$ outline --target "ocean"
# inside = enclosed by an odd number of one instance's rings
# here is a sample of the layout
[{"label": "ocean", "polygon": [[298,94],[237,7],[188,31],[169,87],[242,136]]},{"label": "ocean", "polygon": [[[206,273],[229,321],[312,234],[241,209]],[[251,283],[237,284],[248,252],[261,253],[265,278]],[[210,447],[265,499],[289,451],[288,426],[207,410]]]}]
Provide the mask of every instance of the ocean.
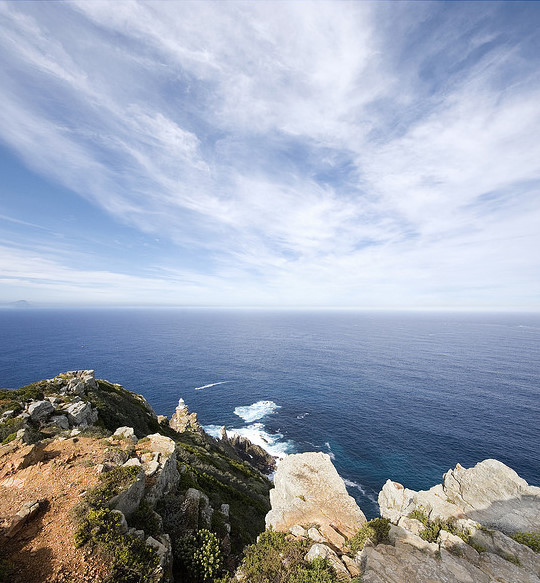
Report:
[{"label": "ocean", "polygon": [[171,415],[181,396],[210,434],[222,426],[250,437],[276,455],[307,451],[328,452],[349,490],[369,518],[378,515],[377,494],[388,477],[418,491],[441,482],[442,474],[459,463],[467,468],[486,458],[496,458],[509,465],[531,484],[540,485],[540,314],[507,313],[379,312],[339,310],[155,309],[0,309],[0,387],[14,388],[73,369],[95,369],[97,378],[104,378],[144,395],[159,414]]}]

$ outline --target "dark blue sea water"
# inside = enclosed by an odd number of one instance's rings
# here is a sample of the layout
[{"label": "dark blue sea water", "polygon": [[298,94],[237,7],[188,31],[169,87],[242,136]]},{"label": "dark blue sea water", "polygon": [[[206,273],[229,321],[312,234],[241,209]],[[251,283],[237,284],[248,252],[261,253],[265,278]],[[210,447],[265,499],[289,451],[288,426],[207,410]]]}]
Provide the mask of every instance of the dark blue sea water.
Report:
[{"label": "dark blue sea water", "polygon": [[440,482],[443,473],[458,462],[467,467],[490,456],[502,460],[531,483],[540,485],[540,314],[398,313],[331,311],[214,310],[210,309],[0,310],[0,387],[17,387],[71,369],[95,368],[97,377],[119,383],[146,396],[158,413],[170,415],[181,396],[205,426],[222,425],[268,441],[272,451],[298,452],[318,449],[333,455],[335,465],[367,516],[377,514],[376,495],[388,477],[414,489],[424,489]]}]

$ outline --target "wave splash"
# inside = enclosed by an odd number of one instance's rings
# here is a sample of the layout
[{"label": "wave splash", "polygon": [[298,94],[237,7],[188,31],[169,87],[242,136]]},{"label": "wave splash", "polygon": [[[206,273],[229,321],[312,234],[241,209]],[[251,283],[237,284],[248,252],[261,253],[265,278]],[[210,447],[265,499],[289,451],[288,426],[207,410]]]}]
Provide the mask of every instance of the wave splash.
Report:
[{"label": "wave splash", "polygon": [[[261,447],[271,455],[282,459],[288,454],[295,450],[292,442],[288,440],[284,440],[283,434],[279,433],[269,433],[265,428],[264,423],[254,423],[246,427],[227,429],[228,436],[236,435],[244,437],[248,439],[253,443]],[[221,427],[217,425],[207,425],[202,428],[210,435],[216,438],[220,438],[220,431]]]},{"label": "wave splash", "polygon": [[272,401],[259,401],[248,406],[239,406],[234,409],[234,413],[248,423],[261,419],[266,416],[275,412],[275,411],[281,407]]}]

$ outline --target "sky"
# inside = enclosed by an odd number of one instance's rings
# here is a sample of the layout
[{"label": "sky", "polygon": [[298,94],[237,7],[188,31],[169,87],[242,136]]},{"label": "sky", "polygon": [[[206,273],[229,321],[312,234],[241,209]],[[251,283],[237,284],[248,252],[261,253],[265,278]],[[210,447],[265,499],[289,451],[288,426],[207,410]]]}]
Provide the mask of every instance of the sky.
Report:
[{"label": "sky", "polygon": [[23,300],[42,306],[110,305],[322,307],[396,309],[540,309],[540,2],[364,2],[203,2],[108,0],[48,2],[0,1],[0,304]]}]

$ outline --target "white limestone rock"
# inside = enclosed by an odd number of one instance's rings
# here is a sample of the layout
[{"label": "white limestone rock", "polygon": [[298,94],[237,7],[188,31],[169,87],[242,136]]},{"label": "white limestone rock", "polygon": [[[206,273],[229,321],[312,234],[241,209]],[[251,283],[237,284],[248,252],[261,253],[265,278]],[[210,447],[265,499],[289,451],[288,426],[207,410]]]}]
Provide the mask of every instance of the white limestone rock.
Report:
[{"label": "white limestone rock", "polygon": [[37,423],[41,423],[46,421],[50,417],[54,411],[53,405],[47,400],[46,400],[32,402],[28,407],[28,412],[32,421]]},{"label": "white limestone rock", "polygon": [[[144,446],[149,449],[154,455],[151,461],[143,463],[143,467],[151,472],[153,477],[154,482],[147,491],[146,498],[149,503],[153,505],[164,496],[174,491],[180,479],[176,461],[175,442],[170,438],[157,434],[150,434]],[[159,467],[156,471],[152,462],[157,462]]]},{"label": "white limestone rock", "polygon": [[465,469],[458,464],[455,469],[448,471],[444,476],[442,487],[447,498],[463,509],[466,516],[484,525],[509,533],[520,531],[540,533],[540,488],[532,487],[513,470],[498,460],[488,459],[476,464],[473,468]]},{"label": "white limestone rock", "polygon": [[352,497],[348,494],[343,481],[332,464],[329,455],[319,452],[309,452],[307,453],[290,455],[279,462],[274,479],[275,488],[270,491],[271,510],[266,517],[266,526],[278,531],[286,532],[296,524],[318,524],[321,528],[329,527],[337,533],[349,538],[366,522],[365,516]]},{"label": "white limestone rock", "polygon": [[296,524],[298,525],[293,525],[289,530],[290,533],[297,538],[306,538],[307,534],[306,529],[300,525]]},{"label": "white limestone rock", "polygon": [[93,408],[91,404],[83,401],[75,402],[67,408],[68,419],[72,425],[86,427],[91,425],[98,420],[98,414],[97,410]]},{"label": "white limestone rock", "polygon": [[112,437],[130,441],[135,444],[138,440],[132,427],[123,426],[116,429]]}]

